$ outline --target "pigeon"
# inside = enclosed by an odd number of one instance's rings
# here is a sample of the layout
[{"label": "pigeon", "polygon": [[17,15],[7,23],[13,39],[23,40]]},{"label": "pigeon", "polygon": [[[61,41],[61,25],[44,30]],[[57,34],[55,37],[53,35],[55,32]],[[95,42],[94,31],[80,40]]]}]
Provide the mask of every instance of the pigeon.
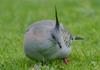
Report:
[{"label": "pigeon", "polygon": [[24,51],[26,56],[31,59],[34,60],[44,63],[55,59],[61,59],[65,62],[64,63],[68,64],[66,63],[68,62],[67,59],[71,52],[71,42],[74,40],[79,40],[83,39],[83,38],[76,36],[72,36],[64,27],[62,23],[59,23],[58,17],[57,14],[57,10],[55,7],[55,14],[56,20],[44,20],[38,21],[30,25],[27,29],[24,36]]}]

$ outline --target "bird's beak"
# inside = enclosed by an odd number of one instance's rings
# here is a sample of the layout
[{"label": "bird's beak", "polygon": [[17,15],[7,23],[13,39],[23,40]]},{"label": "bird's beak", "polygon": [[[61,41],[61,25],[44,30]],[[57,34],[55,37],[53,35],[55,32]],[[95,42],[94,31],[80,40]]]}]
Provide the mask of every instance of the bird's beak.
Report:
[{"label": "bird's beak", "polygon": [[72,40],[83,40],[85,38],[78,36],[74,36]]}]

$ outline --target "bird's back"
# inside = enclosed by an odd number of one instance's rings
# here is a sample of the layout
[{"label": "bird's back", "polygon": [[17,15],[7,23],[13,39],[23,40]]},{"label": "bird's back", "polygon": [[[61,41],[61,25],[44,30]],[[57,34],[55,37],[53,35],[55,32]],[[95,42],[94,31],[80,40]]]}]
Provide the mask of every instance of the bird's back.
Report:
[{"label": "bird's back", "polygon": [[[45,20],[47,21],[42,21],[34,23],[28,27],[28,28],[25,34],[25,40],[24,44],[26,56],[27,54],[29,57],[33,56],[33,58],[37,57],[36,59],[40,60],[44,52],[42,52],[46,50],[52,45],[51,38],[51,31],[54,27],[55,25],[55,21],[49,20]],[[39,56],[41,55],[41,57],[38,57]]]},{"label": "bird's back", "polygon": [[[52,20],[44,20],[44,21],[39,21],[39,22],[34,23],[28,27],[26,34],[25,34],[26,37],[25,38],[29,39],[29,40],[34,40],[33,42],[44,42],[46,39],[49,39],[51,37],[51,30],[54,28],[55,25],[55,21],[52,21]],[[27,37],[28,37],[28,38]],[[28,40],[27,41],[28,41]]]}]

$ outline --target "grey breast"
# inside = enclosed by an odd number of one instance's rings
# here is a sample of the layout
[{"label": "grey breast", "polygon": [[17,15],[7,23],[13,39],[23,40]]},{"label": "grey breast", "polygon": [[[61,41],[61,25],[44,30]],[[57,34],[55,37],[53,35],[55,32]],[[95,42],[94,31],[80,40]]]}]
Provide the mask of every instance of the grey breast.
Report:
[{"label": "grey breast", "polygon": [[[42,21],[34,23],[30,26],[28,28],[25,34],[25,40],[24,44],[25,54],[29,57],[36,60],[50,59],[61,58],[66,57],[67,53],[68,55],[70,51],[70,48],[69,47],[65,47],[61,49],[62,48],[59,48],[57,43],[52,39],[51,32],[54,28],[56,23],[55,21],[51,20],[44,20],[46,21]],[[62,25],[61,26],[62,28]]]}]

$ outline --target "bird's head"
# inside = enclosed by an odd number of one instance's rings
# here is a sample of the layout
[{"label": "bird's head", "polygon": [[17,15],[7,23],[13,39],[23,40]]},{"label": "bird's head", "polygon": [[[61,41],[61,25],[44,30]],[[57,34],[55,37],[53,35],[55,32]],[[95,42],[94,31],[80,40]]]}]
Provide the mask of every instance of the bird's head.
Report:
[{"label": "bird's head", "polygon": [[55,6],[55,11],[56,23],[54,29],[52,31],[52,38],[56,41],[60,48],[63,48],[61,47],[65,46],[63,38],[64,38],[63,35],[64,28],[62,24],[60,24],[57,16],[57,10]]},{"label": "bird's head", "polygon": [[71,34],[66,31],[65,30],[62,24],[60,24],[57,16],[57,10],[55,6],[55,10],[56,22],[54,29],[52,31],[52,38],[56,41],[60,48],[64,47],[65,46],[70,46],[70,43],[74,40],[83,40],[83,38],[78,36],[74,36],[70,35]]}]

